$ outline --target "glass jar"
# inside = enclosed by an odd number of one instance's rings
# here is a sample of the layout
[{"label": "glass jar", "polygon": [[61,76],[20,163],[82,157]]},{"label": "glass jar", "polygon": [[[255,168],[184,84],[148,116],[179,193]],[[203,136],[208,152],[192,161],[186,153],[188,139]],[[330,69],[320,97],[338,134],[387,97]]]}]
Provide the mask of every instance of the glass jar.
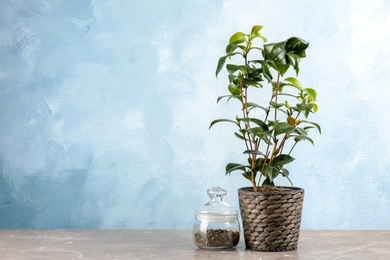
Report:
[{"label": "glass jar", "polygon": [[211,249],[215,250],[232,249],[238,244],[240,236],[240,227],[238,219],[238,211],[232,208],[226,203],[222,201],[224,196],[227,194],[227,191],[219,187],[211,187],[213,188],[206,190],[211,200],[199,209],[195,211],[195,220],[193,228],[193,239],[195,245],[202,249]]}]

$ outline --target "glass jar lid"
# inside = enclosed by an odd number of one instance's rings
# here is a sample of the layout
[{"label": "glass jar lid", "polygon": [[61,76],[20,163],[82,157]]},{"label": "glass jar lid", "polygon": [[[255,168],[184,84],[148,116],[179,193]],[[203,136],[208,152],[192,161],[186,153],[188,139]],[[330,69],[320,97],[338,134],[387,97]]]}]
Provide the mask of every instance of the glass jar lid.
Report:
[{"label": "glass jar lid", "polygon": [[219,187],[213,187],[207,190],[207,194],[210,196],[210,201],[203,205],[200,209],[196,210],[196,218],[200,221],[227,221],[231,222],[236,220],[238,213],[238,211],[232,208],[226,203],[223,201],[223,197],[227,194],[226,190]]}]

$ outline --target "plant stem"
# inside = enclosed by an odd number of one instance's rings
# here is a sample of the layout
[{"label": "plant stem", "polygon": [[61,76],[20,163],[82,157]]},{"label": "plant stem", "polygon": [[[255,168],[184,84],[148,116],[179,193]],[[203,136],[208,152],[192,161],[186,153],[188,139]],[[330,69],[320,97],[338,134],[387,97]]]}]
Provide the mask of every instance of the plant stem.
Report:
[{"label": "plant stem", "polygon": [[[280,75],[281,77],[280,73],[278,73],[277,80],[275,88],[275,101],[276,105],[278,101],[278,96],[280,81]],[[277,108],[275,108],[274,115],[274,120],[276,123],[277,119]]]},{"label": "plant stem", "polygon": [[290,150],[288,154],[289,156],[295,147],[297,143],[296,141]]},{"label": "plant stem", "polygon": [[[278,99],[279,90],[280,80],[280,73],[278,73],[277,78],[277,79],[274,92],[273,94],[273,98],[275,98],[275,102],[277,105]],[[277,150],[278,144],[278,138],[277,140],[275,135],[275,137],[274,144],[271,156],[270,155],[270,160],[269,164],[271,165],[276,155],[275,152]],[[274,108],[274,122],[276,125],[277,119],[277,108]]]},{"label": "plant stem", "polygon": [[[242,110],[243,108],[243,117],[245,118],[249,118],[248,99],[247,101],[248,90],[248,86],[243,86],[243,84],[241,80],[240,85],[243,105]],[[257,192],[256,179],[255,181],[256,170],[255,172],[257,155],[254,153],[250,154],[248,154],[248,157],[251,162],[251,181],[254,191]],[[245,140],[246,146],[248,150],[256,150],[258,149],[256,137],[251,135],[248,131],[246,132],[247,138],[246,137]],[[246,47],[244,51],[243,50],[243,55],[245,63],[245,65],[248,65],[248,61],[247,56],[250,49],[251,41],[252,40],[250,40],[246,42]],[[244,122],[245,128],[246,130],[250,129],[250,122],[248,119],[248,122]],[[244,73],[244,77],[248,77],[248,75]],[[255,145],[255,147],[252,146]]]}]

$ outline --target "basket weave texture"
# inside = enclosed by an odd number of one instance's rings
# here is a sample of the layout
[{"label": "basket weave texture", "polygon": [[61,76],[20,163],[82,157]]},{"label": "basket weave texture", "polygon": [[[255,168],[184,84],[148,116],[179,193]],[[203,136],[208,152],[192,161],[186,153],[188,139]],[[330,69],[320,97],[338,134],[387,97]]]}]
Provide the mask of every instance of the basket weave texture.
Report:
[{"label": "basket weave texture", "polygon": [[254,192],[252,187],[245,187],[238,190],[240,210],[243,224],[245,243],[247,249],[259,251],[288,251],[297,249],[300,229],[301,217],[304,194],[304,189],[296,187],[279,187],[281,190],[266,192]]}]

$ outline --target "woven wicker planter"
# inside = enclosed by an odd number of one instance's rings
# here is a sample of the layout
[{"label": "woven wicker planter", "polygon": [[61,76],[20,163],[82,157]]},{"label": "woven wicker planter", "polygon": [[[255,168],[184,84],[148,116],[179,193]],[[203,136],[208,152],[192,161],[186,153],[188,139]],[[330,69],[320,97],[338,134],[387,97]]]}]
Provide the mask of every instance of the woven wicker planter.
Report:
[{"label": "woven wicker planter", "polygon": [[281,191],[265,192],[254,192],[252,186],[238,189],[240,209],[243,225],[246,248],[251,250],[264,251],[288,251],[297,249],[297,246],[299,237],[304,190],[296,187],[280,187]]}]

